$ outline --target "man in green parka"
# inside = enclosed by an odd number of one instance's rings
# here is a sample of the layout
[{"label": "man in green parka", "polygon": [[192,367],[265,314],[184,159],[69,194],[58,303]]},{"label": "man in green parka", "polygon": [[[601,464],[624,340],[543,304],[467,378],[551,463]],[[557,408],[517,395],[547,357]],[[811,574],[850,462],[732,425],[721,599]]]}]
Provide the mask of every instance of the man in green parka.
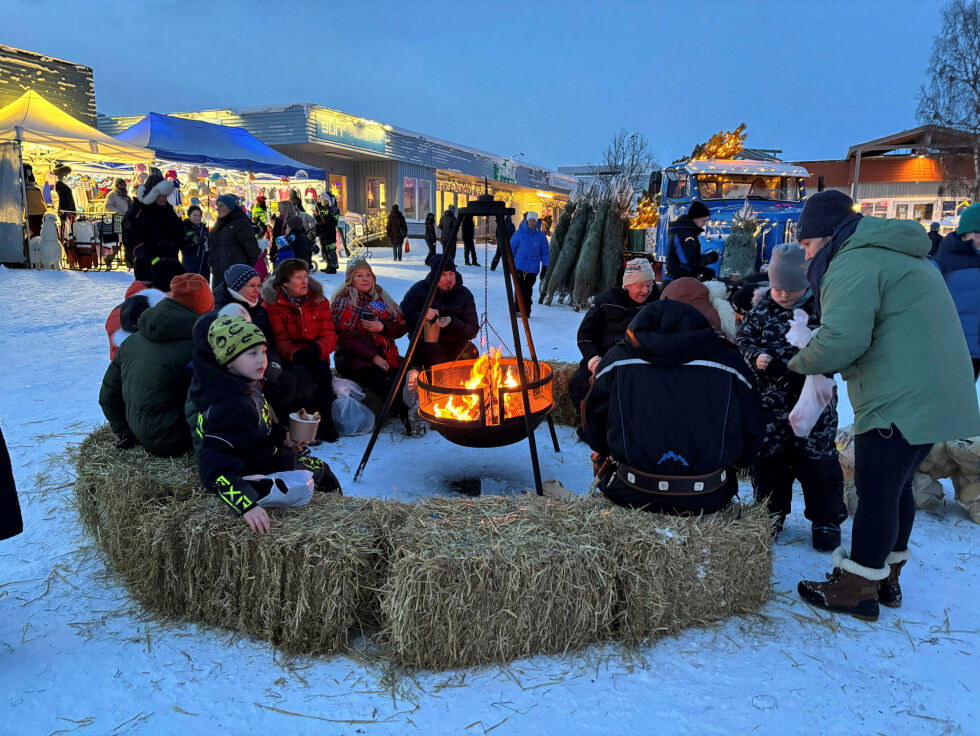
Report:
[{"label": "man in green parka", "polygon": [[900,571],[909,557],[908,544],[915,516],[911,479],[934,443],[980,435],[980,415],[968,348],[958,324],[957,312],[939,271],[927,259],[932,244],[923,228],[914,221],[872,218],[855,214],[851,198],[830,189],[808,198],[798,224],[798,235],[809,262],[809,278],[822,323],[809,344],[788,363],[791,370],[808,375],[839,373],[846,381],[854,413],[855,479],[859,501],[853,524],[850,556],[842,546],[833,553],[835,569],[826,581],[802,581],[797,590],[811,605],[876,621],[880,603],[895,608],[901,604]]},{"label": "man in green parka", "polygon": [[112,430],[118,439],[117,447],[124,450],[139,444],[153,455],[164,457],[179,456],[192,450],[190,430],[185,420],[184,409],[190,378],[189,364],[193,353],[193,328],[198,316],[213,309],[213,296],[206,280],[198,274],[184,274],[173,278],[169,297],[143,312],[139,319],[139,330],[122,342],[104,376],[99,401]]}]

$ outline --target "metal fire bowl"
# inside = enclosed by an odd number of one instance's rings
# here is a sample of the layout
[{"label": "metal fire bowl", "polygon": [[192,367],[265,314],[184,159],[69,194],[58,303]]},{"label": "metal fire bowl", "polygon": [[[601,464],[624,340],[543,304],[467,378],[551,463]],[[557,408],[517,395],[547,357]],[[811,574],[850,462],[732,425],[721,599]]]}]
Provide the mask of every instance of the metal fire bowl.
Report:
[{"label": "metal fire bowl", "polygon": [[[528,434],[526,423],[523,416],[510,419],[498,425],[483,426],[478,420],[466,421],[439,418],[420,410],[420,415],[428,422],[433,429],[451,443],[465,447],[480,448],[502,447],[519,442],[527,438]],[[535,429],[551,411],[553,403],[544,410],[531,414],[530,419],[531,428]]]}]

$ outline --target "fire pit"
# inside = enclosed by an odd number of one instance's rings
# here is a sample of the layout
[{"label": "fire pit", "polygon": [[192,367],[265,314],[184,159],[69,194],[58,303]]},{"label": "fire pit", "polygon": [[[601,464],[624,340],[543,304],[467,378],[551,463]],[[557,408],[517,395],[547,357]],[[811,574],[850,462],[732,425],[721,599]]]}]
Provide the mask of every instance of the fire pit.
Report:
[{"label": "fire pit", "polygon": [[[471,447],[499,447],[515,443],[527,437],[528,431],[524,410],[517,358],[502,358],[498,349],[474,359],[438,364],[420,374],[418,379],[419,397],[419,413],[442,436],[455,444]],[[524,368],[528,378],[527,391],[531,410],[530,423],[533,430],[553,408],[552,371],[547,364],[525,359]]]}]

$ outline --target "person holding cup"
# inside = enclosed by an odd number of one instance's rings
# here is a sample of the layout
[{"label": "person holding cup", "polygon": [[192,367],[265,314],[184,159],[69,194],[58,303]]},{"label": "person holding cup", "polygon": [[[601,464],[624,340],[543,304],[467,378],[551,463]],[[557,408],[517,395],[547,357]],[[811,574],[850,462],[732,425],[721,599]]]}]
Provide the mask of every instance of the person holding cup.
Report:
[{"label": "person holding cup", "polygon": [[[332,314],[338,337],[336,364],[339,373],[369,389],[383,400],[388,396],[402,360],[394,341],[407,333],[405,320],[397,303],[377,282],[373,271],[366,258],[350,258],[347,263],[344,283],[332,295]],[[408,412],[402,397],[397,395],[392,409],[397,411],[409,435]]]},{"label": "person holding cup", "polygon": [[261,329],[243,317],[221,316],[213,321],[208,329],[207,340],[215,359],[213,364],[205,361],[195,362],[195,371],[207,372],[197,383],[199,390],[194,398],[201,411],[202,444],[198,456],[200,480],[249,525],[253,532],[267,534],[272,525],[265,507],[283,508],[309,503],[304,484],[297,482],[297,474],[285,471],[308,471],[315,491],[341,493],[339,481],[324,461],[304,453],[305,444],[294,441],[286,427],[278,423],[262,393],[261,382],[267,367],[267,340]]}]

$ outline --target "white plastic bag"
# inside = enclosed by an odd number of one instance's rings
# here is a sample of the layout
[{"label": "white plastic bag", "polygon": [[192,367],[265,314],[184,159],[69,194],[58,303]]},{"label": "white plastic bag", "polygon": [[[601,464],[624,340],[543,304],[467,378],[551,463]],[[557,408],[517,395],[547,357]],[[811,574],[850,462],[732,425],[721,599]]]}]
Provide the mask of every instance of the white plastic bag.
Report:
[{"label": "white plastic bag", "polygon": [[301,507],[309,504],[312,499],[314,491],[313,472],[306,470],[295,470],[274,473],[267,475],[244,476],[247,481],[272,480],[273,484],[269,494],[258,501],[258,505],[264,508],[275,508],[280,509]]},{"label": "white plastic bag", "polygon": [[335,375],[332,380],[332,385],[334,393],[336,397],[352,397],[361,402],[366,396],[365,392],[361,388],[356,382]]},{"label": "white plastic bag", "polygon": [[342,396],[338,395],[332,405],[332,417],[336,431],[342,436],[350,436],[369,433],[373,430],[375,422],[375,415],[371,410],[351,395]]},{"label": "white plastic bag", "polygon": [[802,438],[808,436],[817,422],[820,416],[830,403],[834,395],[835,381],[822,375],[808,375],[799,399],[789,416],[789,421],[795,435]]},{"label": "white plastic bag", "polygon": [[786,335],[787,342],[793,346],[802,349],[809,343],[812,338],[813,331],[808,326],[809,317],[805,311],[801,309],[795,309],[789,323],[790,327]]}]

